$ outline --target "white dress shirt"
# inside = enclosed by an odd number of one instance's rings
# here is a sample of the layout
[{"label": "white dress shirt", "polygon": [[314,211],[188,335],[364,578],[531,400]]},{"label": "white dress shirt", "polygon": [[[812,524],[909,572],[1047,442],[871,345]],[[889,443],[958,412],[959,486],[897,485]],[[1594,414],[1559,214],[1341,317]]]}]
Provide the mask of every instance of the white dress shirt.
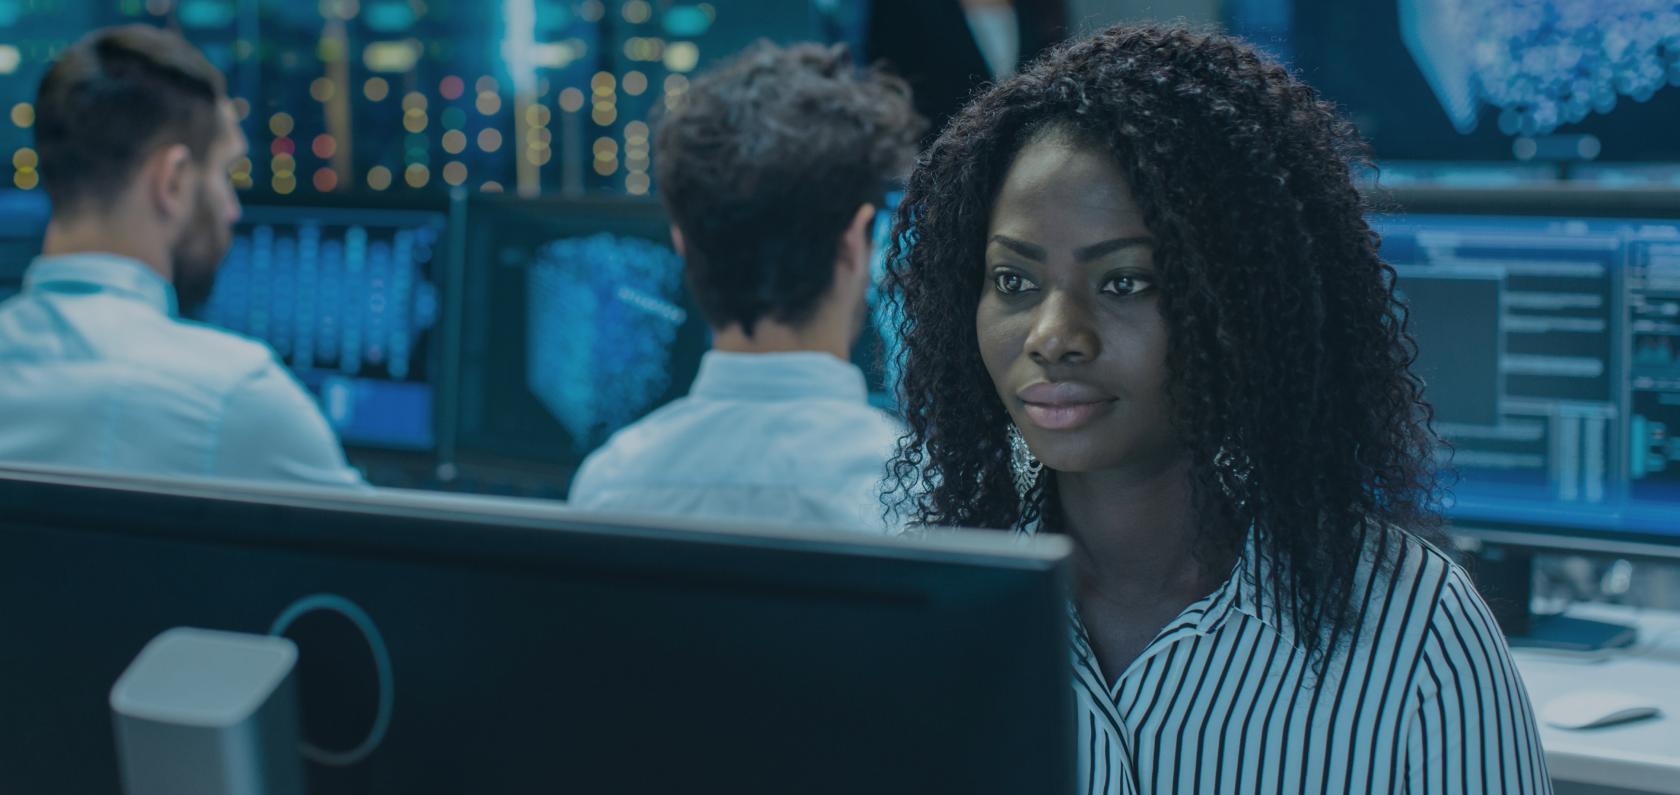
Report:
[{"label": "white dress shirt", "polygon": [[24,292],[0,304],[0,461],[157,474],[359,485],[361,476],[347,465],[339,443],[314,402],[266,345],[178,317],[173,286],[141,262],[110,254],[84,253],[37,258],[25,274]]},{"label": "white dress shirt", "polygon": [[737,518],[884,532],[879,488],[901,427],[890,416],[868,404],[866,382],[860,369],[831,355],[817,352],[750,354],[711,351],[705,355],[690,393],[618,432],[585,460],[572,484],[568,500],[577,507],[618,512],[717,519]]}]

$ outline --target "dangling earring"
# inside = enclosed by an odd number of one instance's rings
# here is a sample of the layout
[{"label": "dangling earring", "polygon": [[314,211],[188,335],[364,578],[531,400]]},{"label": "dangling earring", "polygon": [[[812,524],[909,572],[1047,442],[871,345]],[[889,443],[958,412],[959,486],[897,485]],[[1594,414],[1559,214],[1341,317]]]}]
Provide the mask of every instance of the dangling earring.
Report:
[{"label": "dangling earring", "polygon": [[1024,501],[1042,476],[1043,464],[1034,456],[1016,425],[1010,422],[1007,432],[1009,442],[1011,470],[1018,497]]},{"label": "dangling earring", "polygon": [[1227,442],[1219,447],[1213,461],[1221,489],[1227,497],[1235,497],[1246,484],[1252,468],[1246,457],[1240,453],[1234,451],[1234,444]]}]

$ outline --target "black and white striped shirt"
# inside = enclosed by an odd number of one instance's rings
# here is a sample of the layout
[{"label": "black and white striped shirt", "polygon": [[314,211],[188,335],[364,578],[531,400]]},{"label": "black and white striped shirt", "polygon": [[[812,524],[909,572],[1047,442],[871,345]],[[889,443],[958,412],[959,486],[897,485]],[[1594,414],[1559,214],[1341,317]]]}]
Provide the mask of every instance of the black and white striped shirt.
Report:
[{"label": "black and white striped shirt", "polygon": [[1088,793],[1550,793],[1551,786],[1530,703],[1497,625],[1463,571],[1439,551],[1403,532],[1396,545],[1397,564],[1379,577],[1363,564],[1353,587],[1363,611],[1363,632],[1333,655],[1319,682],[1306,655],[1294,641],[1290,618],[1264,590],[1266,561],[1251,542],[1222,588],[1186,608],[1115,681],[1103,675],[1076,614],[1074,651],[1080,791]]}]

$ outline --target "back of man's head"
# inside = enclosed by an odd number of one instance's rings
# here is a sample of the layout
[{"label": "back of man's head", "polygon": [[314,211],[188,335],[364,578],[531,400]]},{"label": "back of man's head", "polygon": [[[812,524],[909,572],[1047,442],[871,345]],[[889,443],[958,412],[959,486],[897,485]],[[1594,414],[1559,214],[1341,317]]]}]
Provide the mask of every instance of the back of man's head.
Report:
[{"label": "back of man's head", "polygon": [[185,144],[196,160],[204,160],[222,129],[220,105],[227,97],[223,75],[193,46],[173,31],[137,24],[95,30],[68,48],[44,76],[38,89],[34,138],[39,155],[41,179],[57,213],[73,213],[89,208],[102,209],[121,194],[149,153],[164,145]]},{"label": "back of man's head", "polygon": [[663,200],[682,236],[689,288],[712,327],[738,325],[750,336],[756,323],[764,318],[797,327],[813,317],[834,280],[834,267],[841,237],[864,204],[880,202],[887,181],[908,169],[923,123],[913,110],[908,85],[896,77],[854,67],[845,48],[808,44],[783,47],[761,42],[695,81],[678,105],[661,120],[655,143],[656,174]]}]

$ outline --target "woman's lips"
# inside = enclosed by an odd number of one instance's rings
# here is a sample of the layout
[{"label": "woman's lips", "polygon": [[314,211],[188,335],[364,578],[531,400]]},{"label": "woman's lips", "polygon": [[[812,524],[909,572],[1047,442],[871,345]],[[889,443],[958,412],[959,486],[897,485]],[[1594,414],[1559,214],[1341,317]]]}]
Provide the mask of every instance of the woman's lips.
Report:
[{"label": "woman's lips", "polygon": [[1068,381],[1054,383],[1042,381],[1030,385],[1018,391],[1017,395],[1023,402],[1025,412],[1033,424],[1047,430],[1070,430],[1089,423],[1114,405],[1116,398],[1096,387],[1084,383]]},{"label": "woman's lips", "polygon": [[1047,430],[1069,430],[1087,424],[1113,405],[1113,400],[1096,403],[1082,403],[1048,404],[1024,403],[1025,412],[1034,425]]}]

